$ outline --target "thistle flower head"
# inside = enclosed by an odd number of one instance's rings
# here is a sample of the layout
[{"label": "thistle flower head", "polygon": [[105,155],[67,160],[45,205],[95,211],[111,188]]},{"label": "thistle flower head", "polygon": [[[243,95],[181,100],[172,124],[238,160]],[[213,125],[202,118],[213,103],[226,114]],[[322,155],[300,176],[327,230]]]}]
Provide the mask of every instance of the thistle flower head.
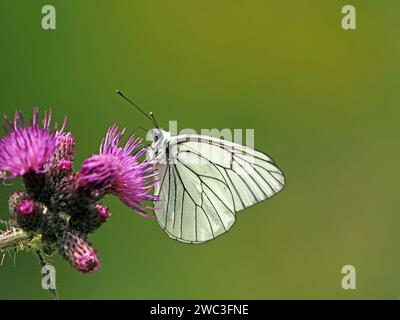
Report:
[{"label": "thistle flower head", "polygon": [[100,189],[106,188],[108,192],[118,196],[123,203],[145,217],[149,217],[145,210],[151,208],[143,203],[146,201],[155,201],[156,197],[150,194],[151,189],[154,187],[156,174],[154,165],[146,160],[140,161],[141,156],[146,152],[146,148],[140,148],[141,139],[130,136],[124,146],[120,146],[124,131],[119,131],[117,126],[113,126],[107,132],[106,136],[102,142],[99,155],[95,155],[88,159],[84,162],[80,171],[80,185],[85,188]]},{"label": "thistle flower head", "polygon": [[3,127],[7,135],[0,139],[0,171],[7,172],[11,178],[24,175],[29,172],[39,173],[44,171],[43,166],[52,156],[56,148],[56,139],[57,135],[62,133],[64,125],[59,132],[56,127],[54,132],[50,131],[51,111],[45,113],[42,121],[40,124],[39,112],[39,108],[34,108],[33,115],[28,126],[25,122],[21,112],[16,112],[12,121],[5,116],[5,123]]},{"label": "thistle flower head", "polygon": [[159,200],[151,192],[157,180],[156,168],[152,162],[143,159],[146,149],[141,147],[141,140],[131,135],[125,144],[121,143],[125,130],[119,130],[115,125],[109,128],[101,144],[99,153],[87,159],[83,164],[79,172],[72,170],[75,153],[75,139],[72,134],[64,132],[65,121],[60,131],[55,125],[54,130],[50,128],[51,112],[45,112],[43,119],[39,120],[39,110],[35,107],[30,123],[25,123],[22,112],[16,112],[13,121],[5,117],[5,137],[0,138],[0,181],[19,176],[23,176],[24,191],[12,193],[8,202],[10,214],[9,224],[23,230],[30,238],[39,240],[38,250],[49,255],[57,250],[75,269],[85,273],[91,273],[99,268],[100,262],[96,251],[88,241],[88,237],[111,217],[110,209],[98,202],[107,194],[116,195],[125,204],[143,216],[153,217],[145,212],[153,207],[145,203]]}]

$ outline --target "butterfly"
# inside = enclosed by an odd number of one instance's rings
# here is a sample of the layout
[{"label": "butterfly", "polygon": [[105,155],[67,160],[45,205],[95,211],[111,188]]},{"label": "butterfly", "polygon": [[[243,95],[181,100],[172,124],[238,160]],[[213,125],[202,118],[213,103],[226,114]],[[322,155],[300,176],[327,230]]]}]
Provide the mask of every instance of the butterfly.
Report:
[{"label": "butterfly", "polygon": [[147,160],[155,163],[159,172],[159,179],[154,192],[160,198],[155,205],[154,213],[159,224],[170,237],[179,241],[187,243],[203,243],[216,238],[229,230],[234,225],[237,213],[262,201],[269,199],[283,189],[285,182],[285,176],[270,157],[263,153],[242,145],[208,136],[195,134],[174,135],[161,129],[152,113],[148,115],[121,93],[117,91],[121,96],[136,107],[150,119],[155,127],[149,133],[151,144],[147,152]]}]

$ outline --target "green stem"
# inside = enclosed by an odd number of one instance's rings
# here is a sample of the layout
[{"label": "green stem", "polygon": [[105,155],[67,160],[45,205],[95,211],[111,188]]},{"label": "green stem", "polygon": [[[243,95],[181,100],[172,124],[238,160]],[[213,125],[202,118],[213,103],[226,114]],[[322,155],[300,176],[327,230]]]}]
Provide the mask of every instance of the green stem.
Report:
[{"label": "green stem", "polygon": [[[37,238],[29,235],[21,229],[13,227],[9,227],[7,230],[0,234],[0,253],[8,250],[17,249],[28,248],[35,253],[39,260],[39,262],[42,268],[46,265],[46,261],[41,251],[40,243],[38,244]],[[59,300],[57,289],[48,289],[54,300]]]},{"label": "green stem", "polygon": [[[40,250],[36,250],[35,252],[39,260],[39,262],[42,268],[47,264],[45,259],[41,251]],[[56,289],[49,288],[48,290],[52,296],[54,300],[59,300],[59,298],[58,293]]]},{"label": "green stem", "polygon": [[31,237],[25,232],[21,229],[13,227],[9,229],[0,234],[0,252],[8,249],[17,247],[22,241],[27,240]]}]

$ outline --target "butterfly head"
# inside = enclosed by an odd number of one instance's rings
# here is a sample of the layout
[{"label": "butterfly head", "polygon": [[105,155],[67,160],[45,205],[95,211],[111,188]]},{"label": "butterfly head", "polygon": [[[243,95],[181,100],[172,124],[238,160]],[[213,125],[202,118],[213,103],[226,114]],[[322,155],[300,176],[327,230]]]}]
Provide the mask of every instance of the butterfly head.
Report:
[{"label": "butterfly head", "polygon": [[150,129],[148,137],[151,142],[151,144],[147,152],[147,159],[159,163],[165,161],[167,156],[166,153],[167,148],[169,139],[170,139],[170,134],[162,129],[156,128],[151,130]]}]

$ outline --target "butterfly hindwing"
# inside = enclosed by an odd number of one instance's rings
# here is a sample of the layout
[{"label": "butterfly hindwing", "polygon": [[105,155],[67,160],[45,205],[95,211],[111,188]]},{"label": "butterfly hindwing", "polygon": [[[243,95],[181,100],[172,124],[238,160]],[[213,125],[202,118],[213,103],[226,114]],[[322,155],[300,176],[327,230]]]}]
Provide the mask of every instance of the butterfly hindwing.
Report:
[{"label": "butterfly hindwing", "polygon": [[163,171],[162,183],[156,193],[162,199],[157,203],[155,213],[160,226],[168,233],[170,237],[184,242],[195,243],[200,243],[213,239],[228,230],[235,223],[235,215],[233,205],[233,200],[227,185],[222,180],[218,180],[209,175],[205,175],[197,173],[195,168],[185,163],[185,159],[181,159],[174,164],[167,165]]}]

